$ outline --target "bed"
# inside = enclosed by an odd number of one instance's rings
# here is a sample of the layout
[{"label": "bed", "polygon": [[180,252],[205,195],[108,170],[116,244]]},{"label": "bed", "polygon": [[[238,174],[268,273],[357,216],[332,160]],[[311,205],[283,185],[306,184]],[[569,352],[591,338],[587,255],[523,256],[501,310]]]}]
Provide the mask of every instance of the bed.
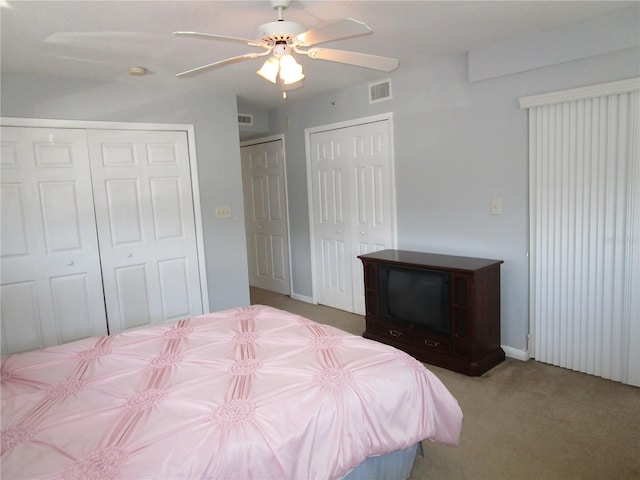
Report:
[{"label": "bed", "polygon": [[90,338],[50,348],[3,357],[1,370],[2,442],[0,465],[2,478],[91,479],[207,478],[226,479],[306,479],[371,478],[372,469],[405,468],[400,477],[391,472],[386,478],[406,478],[422,439],[457,445],[463,417],[459,405],[443,384],[417,360],[396,349],[272,307],[256,305],[209,314],[112,336]]}]

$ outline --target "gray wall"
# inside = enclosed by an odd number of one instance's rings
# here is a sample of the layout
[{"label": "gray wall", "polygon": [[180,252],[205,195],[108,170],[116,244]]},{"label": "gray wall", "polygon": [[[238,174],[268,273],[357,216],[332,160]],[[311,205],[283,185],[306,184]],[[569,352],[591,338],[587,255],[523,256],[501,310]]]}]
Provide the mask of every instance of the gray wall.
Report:
[{"label": "gray wall", "polygon": [[[526,351],[528,328],[528,113],[518,107],[518,97],[633,77],[640,75],[640,53],[638,47],[638,8],[633,8],[616,14],[514,41],[519,58],[518,73],[504,74],[503,63],[510,60],[502,52],[509,50],[509,45],[497,46],[472,52],[476,67],[482,67],[483,81],[469,82],[467,55],[421,70],[391,74],[393,100],[370,105],[366,84],[309,101],[290,102],[270,115],[270,126],[281,126],[289,118],[292,126],[284,131],[272,129],[271,134],[285,133],[290,215],[293,293],[300,296],[312,296],[312,288],[304,129],[386,112],[393,112],[397,201],[398,248],[402,249],[505,260],[502,269],[502,344],[518,350]],[[573,61],[564,57],[559,61],[551,50],[546,60],[537,47],[540,43],[580,53]],[[491,198],[502,198],[503,215],[490,215]],[[602,32],[615,32],[609,45]],[[532,66],[527,69],[527,54],[532,58]],[[593,45],[592,56],[584,45]],[[584,33],[596,30],[592,38]]]},{"label": "gray wall", "polygon": [[[248,280],[243,209],[243,203],[236,101],[235,96],[219,94],[212,91],[202,91],[185,94],[179,90],[172,92],[141,82],[110,84],[86,81],[73,81],[32,76],[3,74],[1,87],[2,103],[0,113],[5,117],[41,118],[102,121],[194,124],[195,130],[203,230],[210,307],[212,311],[249,304]],[[231,206],[232,219],[214,219],[214,206]]]},{"label": "gray wall", "polygon": [[[304,129],[391,111],[394,117],[395,153],[399,248],[450,254],[502,259],[502,344],[525,351],[528,328],[528,261],[528,214],[527,207],[528,167],[527,112],[518,108],[518,97],[631,77],[640,75],[638,6],[630,9],[471,52],[450,61],[410,72],[391,74],[394,100],[370,105],[366,84],[304,102],[287,101],[281,109],[269,113],[267,126],[264,121],[264,113],[240,102],[244,113],[254,113],[259,121],[257,131],[271,127],[267,134],[285,133],[290,216],[293,294],[310,298],[312,291]],[[195,125],[211,309],[215,310],[249,303],[243,218],[236,101],[232,96],[205,90],[187,95],[133,84],[105,84],[2,74],[2,116],[143,122],[186,123]],[[216,205],[230,205],[234,217],[229,220],[216,220],[211,213]],[[490,199],[503,198],[503,215],[490,215]],[[291,127],[283,131],[278,128],[289,118]],[[518,65],[507,65],[515,57]]]}]

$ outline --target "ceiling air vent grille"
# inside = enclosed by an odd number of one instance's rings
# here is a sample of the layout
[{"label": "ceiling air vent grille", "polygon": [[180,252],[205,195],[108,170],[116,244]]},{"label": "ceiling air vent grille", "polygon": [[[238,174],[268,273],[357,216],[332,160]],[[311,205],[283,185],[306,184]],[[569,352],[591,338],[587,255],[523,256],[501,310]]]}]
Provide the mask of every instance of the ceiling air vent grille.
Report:
[{"label": "ceiling air vent grille", "polygon": [[379,83],[369,85],[369,103],[374,103],[382,101],[390,100],[392,98],[391,87],[391,82],[389,79]]},{"label": "ceiling air vent grille", "polygon": [[252,126],[253,124],[253,115],[249,114],[238,114],[238,123],[239,125],[248,126]]}]

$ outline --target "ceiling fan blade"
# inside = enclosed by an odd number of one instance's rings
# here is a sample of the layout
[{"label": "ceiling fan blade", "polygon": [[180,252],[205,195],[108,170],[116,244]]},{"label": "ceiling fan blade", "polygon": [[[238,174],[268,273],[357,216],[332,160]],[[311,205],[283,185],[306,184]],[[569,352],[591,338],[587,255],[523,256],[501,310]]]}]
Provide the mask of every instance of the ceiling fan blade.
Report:
[{"label": "ceiling fan blade", "polygon": [[259,40],[252,40],[235,37],[204,33],[200,32],[184,31],[177,31],[172,33],[177,36],[188,36],[207,39],[225,41],[229,42],[240,43],[251,46],[255,46],[259,47],[266,46],[265,43]]},{"label": "ceiling fan blade", "polygon": [[350,18],[345,18],[322,25],[297,35],[296,38],[298,45],[306,47],[325,42],[343,39],[372,33],[372,29],[364,23]]},{"label": "ceiling fan blade", "polygon": [[399,60],[394,58],[378,56],[346,51],[321,48],[313,48],[308,50],[307,54],[310,58],[330,61],[352,65],[377,70],[389,72],[395,70],[399,64]]},{"label": "ceiling fan blade", "polygon": [[262,53],[250,53],[234,57],[219,61],[206,65],[201,66],[193,69],[182,72],[177,74],[176,77],[188,76],[193,74],[200,73],[205,70],[223,66],[245,60],[252,59],[269,54],[271,52],[267,51]]}]

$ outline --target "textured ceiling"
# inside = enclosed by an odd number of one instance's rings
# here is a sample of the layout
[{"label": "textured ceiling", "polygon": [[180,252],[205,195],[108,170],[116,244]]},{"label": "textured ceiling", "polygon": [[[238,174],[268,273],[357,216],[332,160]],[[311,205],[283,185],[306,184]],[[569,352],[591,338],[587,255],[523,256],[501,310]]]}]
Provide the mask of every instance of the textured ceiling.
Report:
[{"label": "textured ceiling", "polygon": [[[248,60],[190,77],[176,78],[175,73],[260,49],[239,44],[190,38],[177,38],[171,33],[179,29],[254,39],[259,25],[277,20],[277,14],[268,1],[5,1],[1,10],[1,65],[3,72],[18,72],[97,80],[103,82],[147,82],[150,86],[177,89],[215,88],[235,93],[245,101],[267,108],[276,107],[282,102],[278,88],[255,75],[263,60]],[[284,19],[300,23],[310,28],[331,20],[350,17],[367,23],[373,30],[371,35],[323,44],[324,47],[399,58],[401,72],[425,66],[485,45],[581,20],[585,18],[628,6],[637,2],[589,1],[469,1],[294,1],[284,13]],[[387,78],[389,74],[346,65],[300,57],[306,76],[303,88],[290,93],[290,98],[301,98],[379,79]],[[145,66],[151,73],[143,78],[128,75],[128,67]]]}]

